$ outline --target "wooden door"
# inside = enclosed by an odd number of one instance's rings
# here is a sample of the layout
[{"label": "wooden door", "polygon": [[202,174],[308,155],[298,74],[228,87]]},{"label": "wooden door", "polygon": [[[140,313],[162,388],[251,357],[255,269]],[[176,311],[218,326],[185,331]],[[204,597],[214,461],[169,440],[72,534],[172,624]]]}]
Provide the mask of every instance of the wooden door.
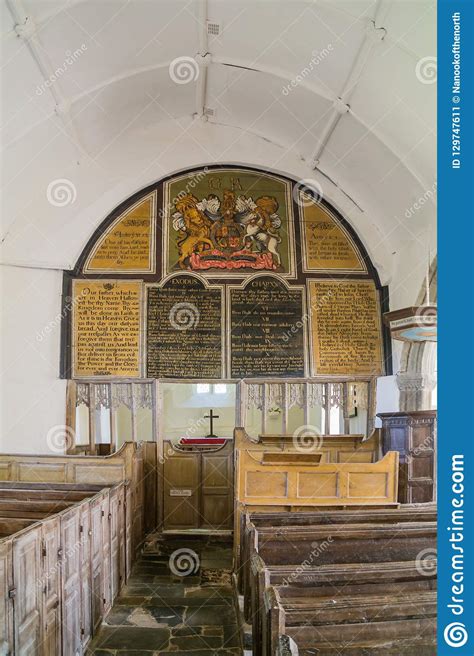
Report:
[{"label": "wooden door", "polygon": [[91,537],[90,502],[87,501],[80,506],[80,583],[81,605],[81,643],[84,650],[90,639],[92,634],[92,598],[91,571]]},{"label": "wooden door", "polygon": [[8,538],[0,541],[0,654],[13,654],[13,600],[11,593],[13,585],[12,538]]},{"label": "wooden door", "polygon": [[76,506],[61,515],[61,563],[62,585],[62,626],[63,656],[75,656],[82,652],[81,643],[81,597],[80,574],[80,509]]},{"label": "wooden door", "polygon": [[187,529],[230,530],[233,524],[233,442],[229,440],[221,448],[214,450],[200,449],[185,451],[174,449],[169,441],[165,441],[163,450],[166,455],[163,465],[164,530]]},{"label": "wooden door", "polygon": [[57,515],[44,521],[42,527],[42,542],[41,563],[42,567],[41,588],[42,595],[43,645],[42,653],[46,656],[53,654],[62,655],[61,616],[61,569],[60,552],[61,540],[60,519]]},{"label": "wooden door", "polygon": [[229,440],[221,450],[209,452],[203,451],[201,455],[201,463],[200,508],[201,524],[202,528],[232,530],[233,520],[233,443]]},{"label": "wooden door", "polygon": [[14,600],[14,640],[16,656],[35,656],[41,653],[41,589],[38,585],[41,575],[40,555],[41,551],[41,528],[39,527],[29,529],[13,540],[13,571],[15,595]]},{"label": "wooden door", "polygon": [[164,452],[168,454],[164,462],[164,529],[176,529],[199,528],[200,524],[199,510],[200,458],[199,452],[191,452],[187,453],[173,450],[170,442],[165,442]]}]

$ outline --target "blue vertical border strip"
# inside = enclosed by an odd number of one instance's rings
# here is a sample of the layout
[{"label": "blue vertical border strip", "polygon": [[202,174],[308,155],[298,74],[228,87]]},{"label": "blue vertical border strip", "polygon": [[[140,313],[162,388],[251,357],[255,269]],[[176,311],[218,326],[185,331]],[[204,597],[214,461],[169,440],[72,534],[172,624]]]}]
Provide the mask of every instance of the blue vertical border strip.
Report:
[{"label": "blue vertical border strip", "polygon": [[474,539],[474,356],[474,205],[473,201],[474,185],[474,0],[438,0],[438,6],[438,218],[438,312],[439,316],[438,453],[438,645],[437,654],[444,656],[455,654],[474,656]]}]

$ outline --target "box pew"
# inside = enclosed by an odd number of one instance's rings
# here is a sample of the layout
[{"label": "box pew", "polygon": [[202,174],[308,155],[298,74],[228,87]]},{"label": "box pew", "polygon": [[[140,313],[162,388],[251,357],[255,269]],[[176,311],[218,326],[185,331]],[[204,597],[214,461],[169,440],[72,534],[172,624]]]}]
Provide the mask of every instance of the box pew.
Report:
[{"label": "box pew", "polygon": [[[272,587],[284,601],[291,599],[294,605],[303,604],[317,597],[328,597],[336,600],[342,595],[393,594],[434,591],[436,587],[436,575],[435,560],[429,571],[421,572],[416,561],[409,561],[382,563],[366,563],[296,567],[282,565],[278,566],[266,566],[258,555],[254,555],[252,570],[258,581],[258,590],[265,591]],[[251,591],[251,613],[255,653],[262,653],[262,635],[268,640],[269,631],[267,627],[269,620],[265,607],[264,598],[259,599],[256,588]]]},{"label": "box pew", "polygon": [[308,654],[330,656],[338,654],[369,655],[393,654],[399,656],[410,656],[414,653],[432,656],[436,655],[436,592],[426,591],[386,595],[382,591],[378,594],[350,596],[345,594],[336,598],[324,597],[308,599],[306,603],[295,603],[290,599],[282,599],[277,590],[270,588],[266,591],[265,602],[270,618],[266,643],[261,654],[265,656],[277,655],[281,634],[291,638],[296,646],[292,653],[301,656]]},{"label": "box pew", "polygon": [[0,538],[6,537],[12,534],[20,531],[34,523],[35,521],[34,519],[10,517],[5,518],[0,516]]},{"label": "box pew", "polygon": [[[405,522],[392,524],[340,524],[274,528],[270,527],[262,527],[253,531],[249,554],[252,563],[255,554],[259,555],[265,565],[292,565],[299,568],[312,565],[389,562],[415,560],[423,549],[436,547],[436,522]],[[251,589],[255,586],[258,598],[263,598],[263,591],[258,589],[258,578],[247,566],[244,577],[244,610],[246,619],[250,619],[251,605]]]},{"label": "box pew", "polygon": [[[73,656],[86,653],[86,646],[128,576],[135,551],[132,547],[133,527],[131,501],[131,485],[127,482],[120,482],[110,487],[82,490],[87,496],[67,503],[60,511],[37,521],[26,519],[0,519],[6,533],[11,532],[0,540],[0,653]],[[79,485],[64,490],[56,483],[53,490],[60,496],[80,492]],[[24,499],[21,503],[35,503]]]},{"label": "box pew", "polygon": [[323,509],[365,508],[370,507],[389,508],[398,507],[398,452],[388,452],[380,460],[378,434],[366,441],[360,436],[322,436],[320,445],[309,450],[294,442],[292,435],[260,436],[258,441],[251,439],[243,428],[236,428],[234,432],[236,455],[236,505],[234,535],[235,543],[235,563],[239,562],[241,515],[246,512],[293,512]]},{"label": "box pew", "polygon": [[428,521],[435,522],[437,518],[437,511],[435,505],[417,505],[413,504],[396,509],[387,509],[373,508],[353,510],[336,510],[314,511],[310,510],[306,512],[260,513],[247,512],[241,516],[240,540],[240,563],[236,563],[236,570],[238,579],[239,591],[243,591],[243,574],[246,564],[250,566],[249,546],[252,539],[253,531],[261,527],[273,527],[298,526],[326,524],[365,523],[372,522],[376,524],[418,521]]},{"label": "box pew", "polygon": [[[144,517],[145,499],[144,458],[153,457],[156,445],[149,446],[144,443],[129,443],[124,444],[116,453],[105,456],[73,455],[50,455],[0,454],[0,485],[23,486],[33,484],[32,489],[49,489],[59,484],[95,486],[99,485],[101,488],[125,481],[130,481],[130,496],[128,501],[132,506],[130,517],[133,523],[133,529],[131,543],[134,550],[138,549],[143,542],[145,525]],[[152,505],[156,499],[147,492],[147,516],[156,518],[156,509]]]}]

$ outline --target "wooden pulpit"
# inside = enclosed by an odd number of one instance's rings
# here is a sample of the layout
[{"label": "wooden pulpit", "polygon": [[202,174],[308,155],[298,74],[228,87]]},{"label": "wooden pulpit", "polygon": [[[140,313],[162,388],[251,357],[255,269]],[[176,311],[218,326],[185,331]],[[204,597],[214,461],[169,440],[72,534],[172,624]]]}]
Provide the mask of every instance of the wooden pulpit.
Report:
[{"label": "wooden pulpit", "polygon": [[382,443],[383,453],[390,451],[398,451],[400,455],[399,466],[399,503],[426,503],[433,502],[435,498],[435,456],[436,434],[436,410],[404,411],[403,412],[381,413],[377,415],[382,421]]}]

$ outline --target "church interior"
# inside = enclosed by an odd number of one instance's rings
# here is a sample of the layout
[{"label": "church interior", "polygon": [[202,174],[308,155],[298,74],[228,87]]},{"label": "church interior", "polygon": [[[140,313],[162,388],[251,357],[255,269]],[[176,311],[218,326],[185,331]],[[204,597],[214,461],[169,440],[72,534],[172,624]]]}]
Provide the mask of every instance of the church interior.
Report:
[{"label": "church interior", "polygon": [[0,654],[22,656],[430,656],[436,654],[436,352],[437,326],[436,187],[436,7],[430,0],[2,0],[2,370],[0,452]]}]

